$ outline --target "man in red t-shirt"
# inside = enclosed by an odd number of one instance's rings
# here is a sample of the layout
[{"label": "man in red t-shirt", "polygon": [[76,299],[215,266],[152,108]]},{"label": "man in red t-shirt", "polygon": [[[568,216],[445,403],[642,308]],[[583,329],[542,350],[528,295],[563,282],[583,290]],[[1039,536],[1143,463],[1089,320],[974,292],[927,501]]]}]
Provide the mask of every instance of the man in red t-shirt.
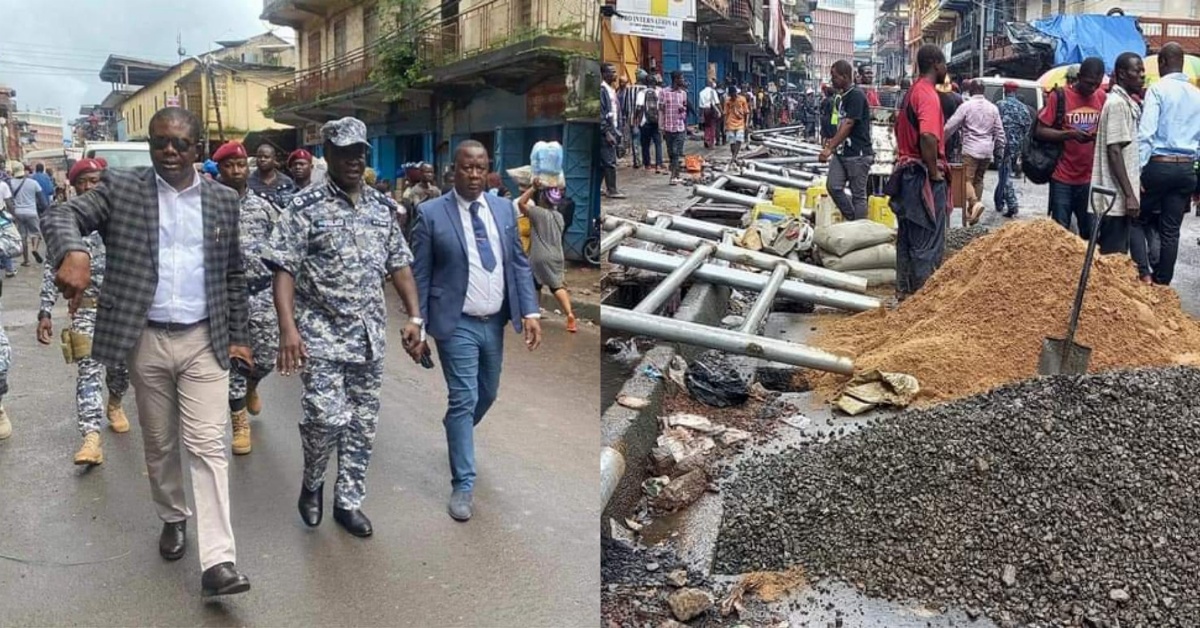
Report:
[{"label": "man in red t-shirt", "polygon": [[897,299],[902,300],[919,290],[942,262],[949,209],[944,168],[945,157],[944,118],[940,100],[934,86],[944,81],[947,70],[944,54],[939,46],[928,44],[920,48],[917,55],[919,77],[900,104],[894,129],[898,156],[895,168],[889,178],[886,190],[891,199],[890,204],[897,218],[897,238],[896,279]]},{"label": "man in red t-shirt", "polygon": [[[1035,134],[1040,141],[1063,143],[1063,150],[1051,179],[1049,193],[1049,214],[1058,223],[1070,231],[1072,214],[1076,218],[1079,236],[1087,240],[1091,236],[1092,223],[1089,211],[1089,192],[1093,165],[1095,137],[1106,96],[1105,92],[1098,89],[1104,78],[1104,63],[1099,57],[1089,57],[1082,62],[1076,81],[1070,86],[1051,93],[1037,119]],[[1060,93],[1065,99],[1065,114],[1061,129],[1054,128],[1056,108]]]}]

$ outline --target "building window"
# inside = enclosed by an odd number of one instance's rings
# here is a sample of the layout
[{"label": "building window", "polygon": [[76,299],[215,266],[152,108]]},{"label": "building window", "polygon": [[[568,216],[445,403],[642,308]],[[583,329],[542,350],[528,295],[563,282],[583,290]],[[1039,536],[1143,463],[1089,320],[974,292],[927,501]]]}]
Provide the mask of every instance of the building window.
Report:
[{"label": "building window", "polygon": [[378,39],[380,26],[379,19],[379,7],[377,4],[364,8],[363,17],[364,47],[368,47]]},{"label": "building window", "polygon": [[344,16],[337,19],[333,24],[334,58],[341,58],[345,56],[347,43],[346,21]]},{"label": "building window", "polygon": [[308,45],[307,55],[308,57],[308,67],[313,68],[320,67],[322,60],[322,35],[320,31],[312,31],[307,35]]}]

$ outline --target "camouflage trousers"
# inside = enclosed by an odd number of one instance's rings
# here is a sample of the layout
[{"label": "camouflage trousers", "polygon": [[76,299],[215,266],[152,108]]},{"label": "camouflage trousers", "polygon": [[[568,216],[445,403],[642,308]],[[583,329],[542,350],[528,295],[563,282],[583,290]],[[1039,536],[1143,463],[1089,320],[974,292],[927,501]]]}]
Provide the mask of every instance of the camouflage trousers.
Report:
[{"label": "camouflage trousers", "polygon": [[[105,403],[102,384],[102,377],[105,373],[105,367],[90,356],[78,360],[76,364],[78,368],[76,394],[77,420],[81,435],[100,431],[105,415]],[[104,378],[110,395],[119,398],[123,397],[129,388],[129,374],[126,366],[115,369],[108,369]],[[93,308],[77,310],[72,320],[71,329],[74,333],[92,337],[94,333],[97,310]]]},{"label": "camouflage trousers", "polygon": [[365,479],[371,456],[380,410],[380,392],[383,369],[383,359],[362,363],[350,363],[309,358],[301,375],[303,390],[303,417],[299,426],[304,456],[304,485],[309,490],[317,490],[323,483],[329,459],[336,448],[338,469],[335,491],[335,506],[342,509],[359,509],[365,497]]},{"label": "camouflage trousers", "polygon": [[[251,348],[256,369],[255,385],[270,374],[274,369],[278,353],[279,339],[278,321],[270,291],[265,291],[266,300],[260,295],[256,295],[250,299],[250,315],[248,329],[251,340]],[[229,401],[236,401],[246,399],[249,383],[245,377],[231,369],[230,374]]]},{"label": "camouflage trousers", "polygon": [[7,393],[9,389],[8,382],[8,374],[11,363],[11,347],[8,336],[4,330],[2,325],[0,325],[0,402]]}]

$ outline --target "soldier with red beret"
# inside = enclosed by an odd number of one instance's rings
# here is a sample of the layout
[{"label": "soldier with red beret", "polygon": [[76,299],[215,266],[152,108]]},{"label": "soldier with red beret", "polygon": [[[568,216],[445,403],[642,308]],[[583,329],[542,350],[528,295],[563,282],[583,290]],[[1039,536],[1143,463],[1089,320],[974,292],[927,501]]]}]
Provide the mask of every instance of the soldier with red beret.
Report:
[{"label": "soldier with red beret", "polygon": [[273,231],[279,211],[267,199],[251,190],[248,183],[249,174],[248,155],[243,143],[229,142],[220,147],[213,156],[220,174],[219,182],[233,189],[240,196],[239,235],[249,296],[249,328],[254,364],[234,363],[230,373],[229,401],[233,431],[232,449],[235,455],[249,454],[252,449],[250,415],[258,415],[262,409],[262,402],[257,390],[259,383],[274,369],[279,343],[278,322],[271,289],[273,274],[262,262],[261,257]]},{"label": "soldier with red beret", "polygon": [[[104,378],[108,391],[107,405],[103,401],[102,364],[90,355],[97,313],[97,301],[104,278],[106,263],[105,247],[98,232],[93,232],[83,239],[91,262],[91,284],[78,300],[69,304],[70,327],[62,332],[62,343],[65,361],[78,365],[76,394],[77,422],[83,442],[73,458],[76,465],[100,465],[103,461],[100,432],[102,415],[106,415],[109,428],[117,434],[128,433],[130,426],[122,405],[122,399],[129,387],[129,371],[124,365],[108,370]],[[56,271],[48,258],[44,263],[36,339],[42,344],[49,345],[53,337],[52,311],[59,293],[54,281]],[[98,159],[81,159],[69,171],[68,180],[77,195],[82,195],[99,185],[104,166]]]}]

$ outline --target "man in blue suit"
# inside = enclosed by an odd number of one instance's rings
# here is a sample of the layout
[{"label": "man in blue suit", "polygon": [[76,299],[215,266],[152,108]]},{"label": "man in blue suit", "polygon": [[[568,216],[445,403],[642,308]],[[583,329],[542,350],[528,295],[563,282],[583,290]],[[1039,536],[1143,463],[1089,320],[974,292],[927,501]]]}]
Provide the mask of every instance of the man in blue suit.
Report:
[{"label": "man in blue suit", "polygon": [[504,326],[511,320],[516,331],[523,332],[526,346],[532,351],[541,344],[540,311],[528,260],[518,238],[513,202],[485,192],[490,157],[482,143],[470,140],[459,143],[454,154],[454,190],[419,205],[412,238],[413,271],[418,288],[422,321],[436,345],[449,392],[449,404],[444,420],[447,437],[453,489],[448,508],[451,518],[467,522],[472,515],[475,472],[473,432],[497,397],[502,362]]}]

